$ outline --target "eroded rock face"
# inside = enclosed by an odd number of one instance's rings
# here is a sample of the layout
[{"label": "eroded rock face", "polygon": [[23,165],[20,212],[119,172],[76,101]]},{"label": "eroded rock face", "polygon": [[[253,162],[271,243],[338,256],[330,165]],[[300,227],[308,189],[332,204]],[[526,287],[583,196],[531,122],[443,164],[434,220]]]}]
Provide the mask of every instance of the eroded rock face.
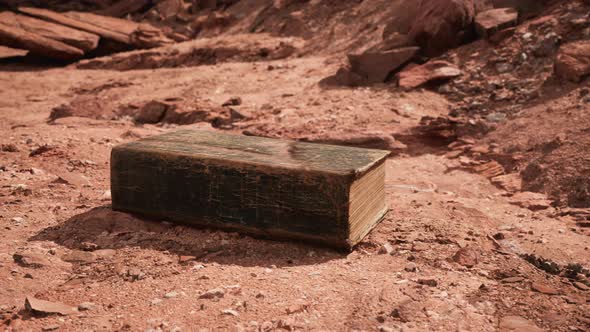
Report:
[{"label": "eroded rock face", "polygon": [[461,44],[469,38],[470,29],[475,16],[475,6],[473,1],[449,0],[428,0],[423,2],[419,14],[415,17],[413,25],[409,32],[409,36],[421,49],[421,53],[428,56],[436,56],[448,49],[453,48]]},{"label": "eroded rock face", "polygon": [[560,77],[575,82],[580,82],[585,76],[590,75],[590,41],[578,41],[570,43],[561,46],[558,52],[555,63],[555,74]]}]

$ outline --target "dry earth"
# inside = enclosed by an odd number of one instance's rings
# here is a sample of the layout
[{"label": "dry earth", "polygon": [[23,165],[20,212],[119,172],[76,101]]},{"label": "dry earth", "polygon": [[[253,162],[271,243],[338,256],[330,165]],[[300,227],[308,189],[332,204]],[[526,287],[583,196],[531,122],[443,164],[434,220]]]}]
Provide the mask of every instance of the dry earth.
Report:
[{"label": "dry earth", "polygon": [[[458,95],[463,83],[478,82],[478,77],[462,77],[443,88],[403,91],[388,83],[364,87],[329,87],[318,83],[338,71],[342,57],[306,49],[303,56],[252,57],[263,47],[267,55],[286,47],[284,39],[255,34],[227,41],[235,47],[224,61],[123,71],[30,65],[10,60],[0,63],[0,225],[3,234],[0,244],[0,329],[24,331],[146,330],[155,331],[214,330],[249,331],[292,330],[471,331],[590,331],[590,221],[583,188],[576,192],[562,183],[578,171],[581,183],[587,182],[589,122],[588,79],[576,84],[550,80],[538,88],[544,95],[533,100],[524,99],[497,121],[497,108],[505,108],[505,100],[485,104],[488,112],[466,115],[459,125],[470,134],[442,138],[424,134],[424,117],[434,118],[465,114],[467,98],[486,94]],[[109,155],[113,145],[180,128],[190,128],[387,148],[395,152],[387,162],[386,190],[390,211],[380,225],[350,254],[300,243],[256,239],[239,234],[177,226],[167,221],[148,220],[110,210]],[[442,56],[463,60],[460,68],[470,75],[489,64],[481,54],[502,46],[476,42]],[[26,295],[79,308],[70,315],[34,315],[24,307]],[[522,188],[495,186],[484,164],[496,160],[509,175],[524,171]],[[157,116],[140,115],[156,100]],[[235,96],[241,99],[231,107],[221,105]],[[211,48],[224,44],[223,39],[211,39]],[[522,77],[486,73],[500,79]],[[486,129],[472,132],[482,122]]]}]

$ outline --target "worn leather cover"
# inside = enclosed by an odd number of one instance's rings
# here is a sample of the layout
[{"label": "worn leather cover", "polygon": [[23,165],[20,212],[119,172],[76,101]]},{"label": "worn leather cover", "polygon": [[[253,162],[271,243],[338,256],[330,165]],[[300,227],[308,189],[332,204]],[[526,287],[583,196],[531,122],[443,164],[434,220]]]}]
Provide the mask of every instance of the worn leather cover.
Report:
[{"label": "worn leather cover", "polygon": [[389,151],[366,149],[224,134],[209,131],[181,130],[114,147],[111,156],[111,180],[113,209],[194,225],[215,227],[274,237],[304,239],[327,245],[348,248],[355,244],[349,242],[348,231],[349,190],[353,181],[384,161]]}]

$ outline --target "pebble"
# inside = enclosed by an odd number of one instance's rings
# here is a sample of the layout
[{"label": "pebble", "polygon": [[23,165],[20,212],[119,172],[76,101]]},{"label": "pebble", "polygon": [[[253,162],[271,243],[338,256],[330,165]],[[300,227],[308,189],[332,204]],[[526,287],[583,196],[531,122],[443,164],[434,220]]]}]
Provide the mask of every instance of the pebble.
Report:
[{"label": "pebble", "polygon": [[42,331],[51,331],[59,329],[60,326],[57,324],[50,324],[52,325],[47,325],[43,327],[42,326]]},{"label": "pebble", "polygon": [[224,309],[226,310],[222,310],[222,314],[226,315],[230,315],[236,317],[240,316],[238,315],[240,314],[236,311],[232,309]]},{"label": "pebble", "polygon": [[199,296],[199,299],[208,299],[219,298],[223,297],[225,293],[223,289],[219,288],[215,288],[207,291],[203,293]]},{"label": "pebble", "polygon": [[388,241],[387,243],[383,244],[379,250],[379,254],[387,254],[391,255],[394,251],[394,249]]},{"label": "pebble", "polygon": [[168,299],[177,297],[178,295],[178,293],[176,291],[172,291],[167,293],[163,296]]},{"label": "pebble", "polygon": [[94,310],[95,308],[95,304],[91,302],[83,302],[78,305],[78,309],[79,311],[83,311]]},{"label": "pebble", "polygon": [[432,287],[436,287],[438,284],[437,280],[433,278],[427,277],[423,278],[419,278],[417,282],[420,284],[425,285]]},{"label": "pebble", "polygon": [[523,281],[525,279],[522,277],[509,277],[501,280],[502,283],[515,283]]},{"label": "pebble", "polygon": [[574,282],[573,285],[577,288],[583,291],[589,291],[590,289],[590,287],[580,282]]},{"label": "pebble", "polygon": [[417,265],[415,263],[411,262],[407,264],[405,268],[405,271],[410,272],[416,272],[417,270]]},{"label": "pebble", "polygon": [[547,285],[542,284],[537,282],[533,282],[531,285],[531,289],[537,292],[548,295],[558,295],[559,291]]}]

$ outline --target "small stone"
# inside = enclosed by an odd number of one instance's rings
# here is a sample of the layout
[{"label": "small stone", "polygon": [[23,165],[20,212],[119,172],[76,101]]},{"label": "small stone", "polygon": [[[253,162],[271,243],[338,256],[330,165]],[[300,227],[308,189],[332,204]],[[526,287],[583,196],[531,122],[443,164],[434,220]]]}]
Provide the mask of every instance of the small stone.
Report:
[{"label": "small stone", "polygon": [[52,325],[47,325],[43,327],[42,326],[42,331],[53,331],[59,329],[60,326],[57,324],[50,324]]},{"label": "small stone", "polygon": [[379,254],[387,254],[391,255],[394,251],[394,249],[388,241],[387,243],[383,244],[379,250]]},{"label": "small stone", "polygon": [[438,284],[437,280],[433,278],[427,277],[423,278],[419,278],[417,282],[422,285],[426,285],[432,287],[436,287]]},{"label": "small stone", "polygon": [[307,305],[299,305],[295,304],[290,306],[286,309],[286,313],[289,314],[299,313],[304,311],[307,309]]},{"label": "small stone", "polygon": [[82,242],[80,246],[80,250],[81,249],[84,251],[94,251],[100,248],[99,247],[97,244],[90,242]]},{"label": "small stone", "polygon": [[153,305],[157,305],[161,303],[162,301],[162,299],[156,298],[158,299],[153,299],[150,303]]},{"label": "small stone", "polygon": [[500,281],[503,283],[515,283],[520,282],[524,280],[524,278],[522,277],[514,276],[516,277],[511,277],[505,278]]},{"label": "small stone", "polygon": [[238,106],[242,104],[242,99],[239,97],[232,97],[226,101],[221,105],[223,106]]},{"label": "small stone", "polygon": [[1,145],[0,146],[0,151],[5,152],[17,152],[20,150],[15,146],[17,145],[11,144],[3,144]]},{"label": "small stone", "polygon": [[548,295],[557,295],[559,294],[558,290],[555,289],[547,285],[541,283],[535,282],[534,281],[531,285],[531,289],[537,292]]},{"label": "small stone", "polygon": [[543,330],[537,327],[533,322],[529,321],[522,317],[518,316],[505,316],[500,319],[499,327],[501,331],[512,331],[517,332],[521,331],[532,332],[542,332]]},{"label": "small stone", "polygon": [[95,304],[91,302],[83,302],[78,305],[78,310],[81,311],[85,311],[94,310],[95,308]]},{"label": "small stone", "polygon": [[512,8],[496,8],[480,12],[475,18],[475,28],[480,37],[486,38],[501,30],[508,28],[517,24],[518,22],[518,11]]},{"label": "small stone", "polygon": [[223,297],[225,293],[223,289],[219,288],[215,288],[207,291],[203,293],[199,296],[199,299],[210,299],[219,298]]},{"label": "small stone", "polygon": [[174,298],[178,296],[178,293],[176,291],[172,291],[167,293],[163,296],[168,299]]},{"label": "small stone", "polygon": [[50,264],[50,261],[43,255],[39,253],[32,252],[28,252],[22,251],[24,252],[18,252],[13,254],[13,258],[14,262],[23,267],[33,268],[38,269],[36,268],[41,268]]},{"label": "small stone", "polygon": [[222,314],[226,315],[230,315],[236,317],[240,316],[239,315],[239,314],[236,310],[230,309],[224,309],[226,310],[222,310]]},{"label": "small stone", "polygon": [[470,247],[465,247],[460,249],[453,255],[452,260],[457,263],[463,266],[470,268],[474,266],[478,263],[479,257],[479,253],[474,249]]},{"label": "small stone", "polygon": [[145,278],[145,273],[144,273],[140,270],[136,268],[132,268],[127,271],[127,276],[131,277],[131,280],[134,281],[141,280]]},{"label": "small stone", "polygon": [[33,277],[30,273],[26,273],[24,276],[24,278],[31,279],[33,279]]},{"label": "small stone", "polygon": [[84,264],[88,264],[92,263],[96,260],[96,256],[93,252],[74,250],[69,253],[62,256],[62,260],[68,262],[73,263]]},{"label": "small stone", "polygon": [[577,288],[583,291],[589,291],[590,289],[590,287],[580,282],[573,282],[573,285]]},{"label": "small stone", "polygon": [[101,196],[100,199],[103,201],[108,201],[112,199],[112,197],[111,190],[105,190]]},{"label": "small stone", "polygon": [[411,262],[407,264],[405,268],[405,271],[410,272],[416,272],[417,270],[417,265],[415,263]]},{"label": "small stone", "polygon": [[179,256],[179,262],[180,264],[184,264],[197,259],[196,258],[195,256],[186,255],[183,255]]}]

